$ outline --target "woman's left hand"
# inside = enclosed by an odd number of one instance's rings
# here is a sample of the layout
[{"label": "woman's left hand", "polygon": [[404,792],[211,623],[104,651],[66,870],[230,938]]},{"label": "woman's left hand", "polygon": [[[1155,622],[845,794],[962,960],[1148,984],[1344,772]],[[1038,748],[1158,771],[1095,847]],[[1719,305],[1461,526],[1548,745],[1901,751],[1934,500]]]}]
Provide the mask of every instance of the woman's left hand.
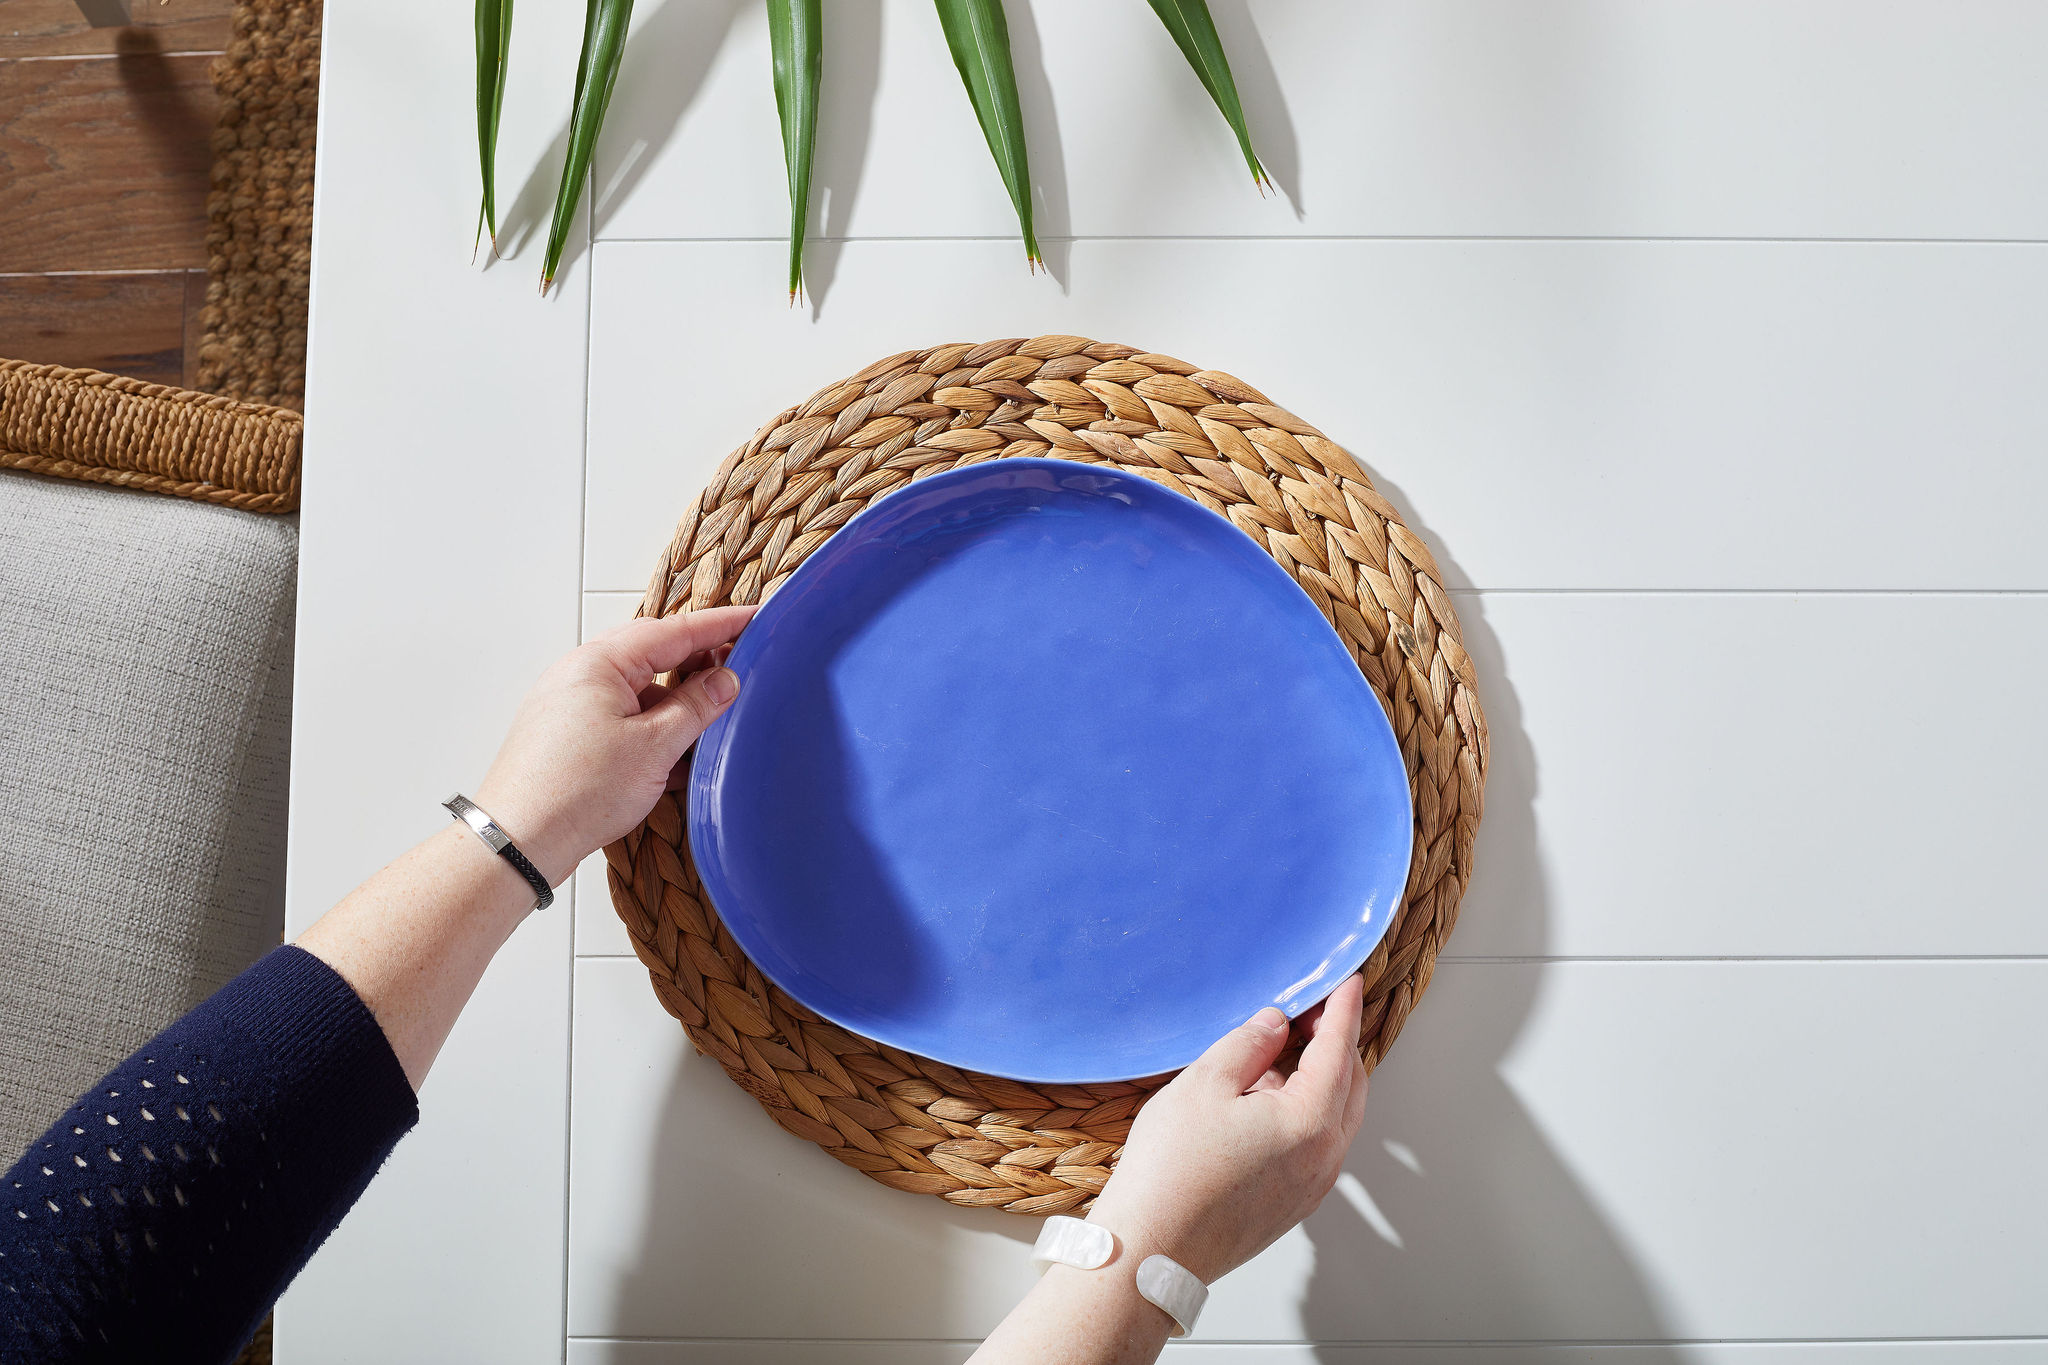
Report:
[{"label": "woman's left hand", "polygon": [[[689,747],[738,695],[739,678],[722,664],[731,645],[754,612],[752,607],[720,607],[659,618],[639,618],[589,641],[554,664],[528,693],[475,799],[514,840],[552,885],[561,884],[587,855],[631,831],[681,778],[681,762]],[[656,683],[657,675],[674,671],[681,677],[672,688]]]},{"label": "woman's left hand", "polygon": [[1353,973],[1301,1024],[1308,1041],[1290,1077],[1273,1069],[1290,1039],[1290,1024],[1278,1009],[1268,1007],[1218,1042],[1153,1096],[1136,1117],[1116,1169],[1089,1216],[1135,1246],[1168,1254],[1207,1283],[1243,1263],[1313,1211],[1332,1186],[1363,1117],[1369,1079],[1358,1051],[1363,1005],[1363,980]]}]

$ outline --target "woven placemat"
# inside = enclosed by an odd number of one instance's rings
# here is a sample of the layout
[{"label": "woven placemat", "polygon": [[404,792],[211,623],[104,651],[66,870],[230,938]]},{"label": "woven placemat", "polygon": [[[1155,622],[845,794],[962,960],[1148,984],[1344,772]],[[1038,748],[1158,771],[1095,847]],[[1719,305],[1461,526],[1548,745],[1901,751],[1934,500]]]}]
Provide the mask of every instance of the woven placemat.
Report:
[{"label": "woven placemat", "polygon": [[[1415,848],[1402,909],[1363,969],[1368,987],[1360,1052],[1369,1068],[1384,1056],[1425,989],[1469,879],[1487,764],[1487,737],[1473,670],[1432,556],[1344,450],[1240,380],[1135,348],[1064,335],[943,346],[891,356],[774,417],[728,458],[683,518],[639,608],[643,615],[762,600],[839,527],[873,501],[919,477],[990,459],[1038,454],[1112,465],[1158,482],[1230,518],[1295,577],[1347,644],[1392,721],[1415,795]],[[1135,1112],[1164,1079],[1107,1085],[1033,1085],[961,1071],[866,1040],[821,1020],[768,983],[722,926],[690,861],[680,798],[665,796],[641,828],[605,850],[612,898],[664,1007],[781,1126],[881,1183],[963,1204],[1041,1215],[1083,1208],[1108,1179]]]},{"label": "woven placemat", "polygon": [[322,14],[321,0],[238,0],[232,15],[232,40],[211,71],[218,103],[208,215],[209,280],[203,316],[196,385],[204,391],[299,410],[304,402],[314,174]]}]

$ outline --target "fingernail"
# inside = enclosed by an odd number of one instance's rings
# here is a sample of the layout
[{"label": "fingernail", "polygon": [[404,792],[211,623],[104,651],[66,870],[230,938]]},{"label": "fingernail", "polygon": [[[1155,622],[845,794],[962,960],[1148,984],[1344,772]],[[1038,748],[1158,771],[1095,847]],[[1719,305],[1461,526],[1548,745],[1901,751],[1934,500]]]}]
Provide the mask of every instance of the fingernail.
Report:
[{"label": "fingernail", "polygon": [[736,698],[740,685],[738,677],[732,670],[721,667],[714,670],[707,676],[705,684],[706,692],[715,703],[723,705]]},{"label": "fingernail", "polygon": [[1250,1027],[1270,1032],[1283,1030],[1286,1026],[1286,1018],[1282,1011],[1274,1007],[1268,1006],[1254,1015],[1248,1023]]}]

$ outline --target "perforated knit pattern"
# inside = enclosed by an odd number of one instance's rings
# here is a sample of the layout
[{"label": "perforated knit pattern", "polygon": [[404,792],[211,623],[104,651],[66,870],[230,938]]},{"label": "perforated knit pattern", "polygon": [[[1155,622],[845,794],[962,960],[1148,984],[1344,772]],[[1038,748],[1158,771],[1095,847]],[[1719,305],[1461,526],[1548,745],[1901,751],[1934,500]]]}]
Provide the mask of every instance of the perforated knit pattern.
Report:
[{"label": "perforated knit pattern", "polygon": [[377,1023],[346,983],[317,958],[289,946],[275,950],[113,1070],[27,1150],[0,1189],[0,1361],[226,1361],[254,1331],[271,1304],[338,1222],[418,1113],[411,1088]]}]

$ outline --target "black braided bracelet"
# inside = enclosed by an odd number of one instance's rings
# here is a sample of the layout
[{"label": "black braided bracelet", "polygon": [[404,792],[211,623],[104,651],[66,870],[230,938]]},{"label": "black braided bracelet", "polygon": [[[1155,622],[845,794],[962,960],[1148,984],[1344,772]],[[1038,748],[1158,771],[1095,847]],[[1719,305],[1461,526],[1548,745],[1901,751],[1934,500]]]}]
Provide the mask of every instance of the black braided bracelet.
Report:
[{"label": "black braided bracelet", "polygon": [[554,899],[553,892],[547,881],[491,817],[462,794],[455,793],[441,803],[454,817],[469,826],[486,845],[503,858],[527,881],[537,894],[536,910],[546,909]]}]

